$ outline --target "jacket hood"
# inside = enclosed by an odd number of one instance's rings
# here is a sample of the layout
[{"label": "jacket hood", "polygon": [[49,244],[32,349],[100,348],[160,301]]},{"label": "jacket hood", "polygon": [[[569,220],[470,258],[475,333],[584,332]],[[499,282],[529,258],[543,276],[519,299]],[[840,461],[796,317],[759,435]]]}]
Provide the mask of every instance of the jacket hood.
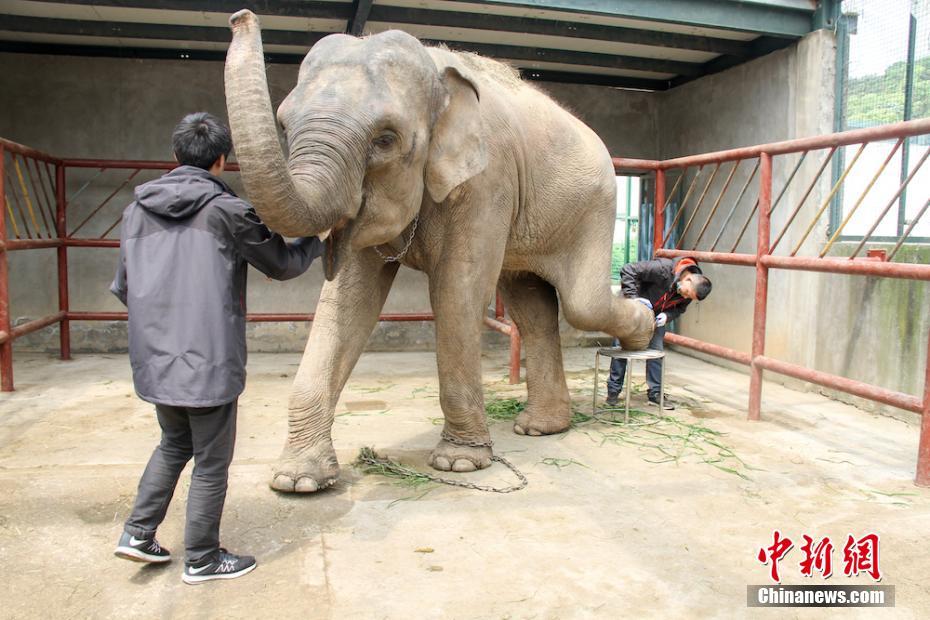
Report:
[{"label": "jacket hood", "polygon": [[192,166],[180,166],[160,178],[138,186],[135,191],[136,202],[144,209],[160,216],[175,219],[182,219],[192,216],[217,196],[226,193],[235,195],[226,183],[203,169]]}]

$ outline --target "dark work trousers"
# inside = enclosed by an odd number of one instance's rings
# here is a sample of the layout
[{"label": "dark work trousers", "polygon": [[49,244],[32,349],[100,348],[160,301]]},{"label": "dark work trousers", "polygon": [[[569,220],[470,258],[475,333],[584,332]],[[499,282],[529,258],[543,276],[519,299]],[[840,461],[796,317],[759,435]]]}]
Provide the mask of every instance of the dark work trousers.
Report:
[{"label": "dark work trousers", "polygon": [[[623,359],[612,359],[608,381],[608,394],[618,394],[622,391],[627,367],[627,361]],[[646,376],[648,388],[648,394],[658,396],[661,388],[661,376],[663,359],[651,359],[646,361]],[[664,326],[655,328],[654,334],[648,345],[648,349],[664,350],[664,336],[666,328]],[[615,346],[619,345],[619,341],[615,341]]]},{"label": "dark work trousers", "polygon": [[193,457],[194,464],[188,498],[185,534],[186,561],[194,565],[219,549],[219,528],[227,490],[228,470],[233,456],[236,431],[237,399],[227,404],[209,408],[180,407],[156,404],[156,414],[162,430],[161,441],[154,451],[139,482],[137,498],[132,512],[125,525],[125,531],[138,538],[152,538],[165,516],[180,475],[188,461]]}]

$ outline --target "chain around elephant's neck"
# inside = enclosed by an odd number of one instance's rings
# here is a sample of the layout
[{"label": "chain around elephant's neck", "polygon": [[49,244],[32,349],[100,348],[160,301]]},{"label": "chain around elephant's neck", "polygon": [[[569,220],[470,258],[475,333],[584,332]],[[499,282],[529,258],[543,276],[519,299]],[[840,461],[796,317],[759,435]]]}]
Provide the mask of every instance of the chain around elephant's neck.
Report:
[{"label": "chain around elephant's neck", "polygon": [[411,245],[418,225],[419,214],[417,214],[412,223],[412,229],[408,239],[402,250],[394,256],[386,256],[375,246],[374,248],[377,254],[383,259],[385,263],[398,262],[405,256]]}]

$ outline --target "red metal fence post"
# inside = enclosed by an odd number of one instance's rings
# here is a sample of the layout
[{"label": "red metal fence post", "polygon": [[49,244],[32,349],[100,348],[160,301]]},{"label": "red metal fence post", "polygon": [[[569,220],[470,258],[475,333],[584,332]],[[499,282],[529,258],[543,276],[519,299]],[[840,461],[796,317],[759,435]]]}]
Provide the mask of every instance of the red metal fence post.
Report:
[{"label": "red metal fence post", "polygon": [[656,251],[661,248],[664,234],[664,217],[666,185],[666,172],[663,168],[656,171],[654,218],[653,254],[654,256]]},{"label": "red metal fence post", "polygon": [[510,324],[510,373],[509,384],[516,384],[520,383],[520,367],[521,345],[521,339],[518,328],[511,317]]},{"label": "red metal fence post", "polygon": [[919,486],[930,487],[930,337],[928,337],[928,342],[926,364],[924,393],[923,393],[922,416],[916,472],[915,484]]},{"label": "red metal fence post", "polygon": [[70,322],[68,318],[69,306],[68,261],[66,240],[67,236],[66,223],[66,196],[65,175],[66,169],[63,163],[59,163],[56,167],[56,224],[57,236],[61,243],[57,250],[58,268],[58,284],[59,310],[65,313],[64,317],[60,323],[60,356],[62,360],[71,360],[70,333]]},{"label": "red metal fence post", "polygon": [[12,334],[9,305],[8,252],[5,246],[7,238],[6,229],[6,215],[7,209],[4,184],[5,176],[5,155],[3,145],[0,143],[0,242],[3,246],[0,250],[0,336],[6,336],[0,344],[0,390],[7,392],[13,391]]},{"label": "red metal fence post", "polygon": [[768,278],[768,267],[762,263],[762,257],[769,253],[770,239],[770,219],[772,188],[772,155],[764,152],[760,156],[760,187],[758,217],[758,234],[756,258],[756,281],[751,358],[752,358],[748,420],[760,420],[761,404],[762,378],[763,369],[755,363],[755,358],[764,355],[767,308]]}]

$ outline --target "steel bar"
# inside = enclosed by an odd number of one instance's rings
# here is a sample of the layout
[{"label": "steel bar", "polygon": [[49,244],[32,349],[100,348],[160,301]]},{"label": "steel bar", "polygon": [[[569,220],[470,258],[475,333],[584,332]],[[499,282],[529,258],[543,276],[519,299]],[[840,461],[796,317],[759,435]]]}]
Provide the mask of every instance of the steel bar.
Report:
[{"label": "steel bar", "polygon": [[499,321],[503,321],[505,314],[505,309],[503,299],[501,295],[499,290],[497,290],[495,296],[495,318]]},{"label": "steel bar", "polygon": [[[314,320],[315,314],[281,313],[258,313],[254,314],[247,314],[246,319],[249,322],[309,322]],[[67,312],[67,319],[73,321],[104,321],[127,320],[128,314],[124,312]],[[389,313],[380,315],[378,320],[384,322],[407,322],[430,321],[434,320],[434,315],[429,313],[393,314]]]},{"label": "steel bar", "polygon": [[[172,161],[121,160],[76,159],[66,159],[61,161],[66,168],[95,168],[118,169],[163,170],[172,170],[180,165],[176,162]],[[240,168],[238,163],[227,163],[224,171],[229,172],[239,172]]]},{"label": "steel bar", "polygon": [[[763,152],[760,156],[760,181],[757,247],[757,257],[760,259],[769,253],[770,238],[770,220],[772,177],[772,155]],[[756,266],[756,281],[753,323],[752,354],[753,359],[764,355],[767,312],[768,278],[768,268],[758,260]],[[748,419],[759,420],[761,411],[762,368],[753,364],[751,371]]]},{"label": "steel bar", "polygon": [[60,247],[64,243],[59,239],[19,239],[15,240],[9,240],[5,242],[0,242],[0,244],[8,251],[55,248]]},{"label": "steel bar", "polygon": [[[6,206],[5,214],[4,215],[9,217],[9,221],[12,225],[14,235],[17,240],[22,238],[21,237],[18,226],[14,217],[8,196],[4,193],[0,198]],[[0,179],[0,186],[3,186],[3,179]]]},{"label": "steel bar", "polygon": [[[11,192],[16,209],[24,229],[26,238],[29,239],[34,238],[28,224],[28,222],[13,183],[12,184],[10,176],[7,176],[6,180],[6,184],[10,186]],[[7,170],[4,174],[8,174]],[[12,154],[11,156],[11,163],[12,161]]]},{"label": "steel bar", "polygon": [[[32,181],[32,188],[36,195],[36,202],[39,206],[39,211],[42,215],[42,220],[48,233],[48,238],[53,239],[58,236],[55,233],[55,214],[52,208],[52,202],[48,195],[48,191],[45,186],[45,180],[39,167],[39,160],[35,159],[29,159],[28,161],[32,162],[32,171],[29,176]],[[36,182],[38,182],[39,187],[42,191],[41,198],[38,190],[36,190]],[[42,164],[46,166],[49,164]]]},{"label": "steel bar", "polygon": [[721,164],[717,164],[714,169],[696,205],[687,221],[684,229],[679,238],[676,249],[681,249],[681,246],[699,210],[700,209],[707,194],[720,169]]},{"label": "steel bar", "polygon": [[737,160],[734,164],[726,180],[723,188],[716,200],[711,210],[692,247],[696,249],[704,235],[710,222],[717,211],[720,205],[724,195],[725,195],[742,160]]},{"label": "steel bar", "polygon": [[61,323],[59,332],[60,340],[60,359],[65,360],[71,360],[70,322],[67,315],[70,311],[68,261],[68,247],[66,243],[67,229],[67,215],[66,168],[62,165],[57,165],[55,172],[56,220],[56,230],[58,238],[63,242],[57,251],[57,263],[59,310],[66,314]]},{"label": "steel bar", "polygon": [[67,202],[68,204],[73,203],[82,192],[88,187],[100,176],[106,171],[106,168],[100,168],[96,174],[85,182],[70,198]]},{"label": "steel bar", "polygon": [[892,261],[899,250],[905,241],[909,236],[927,210],[930,205],[930,199],[928,199],[912,220],[908,227],[904,232],[887,258],[888,261]]},{"label": "steel bar", "polygon": [[42,197],[37,188],[36,183],[36,174],[30,170],[29,162],[32,161],[35,165],[37,160],[21,157],[26,174],[25,175],[29,180],[29,185],[31,186],[35,204],[38,211],[45,231],[49,239],[54,238],[53,228],[50,224],[47,216],[46,209],[42,201]]},{"label": "steel bar", "polygon": [[[653,254],[661,247],[661,243],[664,227],[664,213],[667,205],[666,196],[666,172],[663,170],[656,171],[654,206],[653,239]],[[680,174],[679,181],[682,178]],[[678,187],[676,182],[675,187]]]},{"label": "steel bar", "polygon": [[[679,206],[672,222],[668,228],[668,232],[664,235],[661,243],[659,247],[664,247],[671,235],[681,216],[684,212],[688,201],[703,171],[703,167],[700,167],[691,182],[683,200]],[[686,171],[682,171],[683,176]]]},{"label": "steel bar", "polygon": [[656,253],[656,257],[673,258],[688,257],[693,258],[699,262],[703,262],[754,267],[757,261],[757,256],[754,254],[739,254],[723,252],[694,251],[684,250],[679,250],[661,249]]},{"label": "steel bar", "polygon": [[752,367],[767,370],[841,391],[909,411],[921,413],[922,401],[914,396],[885,389],[877,386],[777,360],[762,355],[753,357]]},{"label": "steel bar", "polygon": [[34,332],[61,321],[65,318],[65,313],[60,312],[19,325],[7,331],[2,332],[3,336],[0,336],[0,344],[11,341],[28,334]]},{"label": "steel bar", "polygon": [[758,157],[762,153],[768,153],[773,156],[796,152],[852,145],[864,142],[873,142],[926,134],[930,133],[930,117],[921,119],[895,123],[868,128],[779,142],[660,161],[657,166],[662,169],[681,168]]},{"label": "steel bar", "polygon": [[5,139],[0,138],[0,149],[4,150],[11,153],[15,153],[50,163],[55,164],[60,163],[61,160],[45,153]]},{"label": "steel bar", "polygon": [[120,224],[123,218],[122,213],[112,225],[105,230],[98,238],[102,240],[106,238],[109,233]]},{"label": "steel bar", "polygon": [[103,202],[94,209],[91,212],[76,228],[72,230],[69,236],[73,236],[104,207],[116,195],[125,188],[125,187],[142,169],[136,169],[124,180],[122,184],[115,189]]},{"label": "steel bar", "polygon": [[694,350],[725,359],[748,366],[750,365],[750,355],[746,353],[718,345],[713,344],[680,335],[667,332],[664,337],[665,341],[672,344],[689,348]]},{"label": "steel bar", "polygon": [[930,335],[928,335],[927,354],[925,358],[925,380],[921,413],[922,417],[918,453],[915,482],[918,486],[930,487]]},{"label": "steel bar", "polygon": [[778,196],[773,203],[771,211],[773,213],[781,201],[784,196],[804,161],[805,161],[809,151],[804,151],[795,166],[781,190]]},{"label": "steel bar", "polygon": [[859,244],[855,249],[849,258],[852,259],[856,257],[868,241],[869,239],[900,196],[930,155],[930,149],[928,149],[919,160],[905,180],[902,182],[897,191],[876,219]]},{"label": "steel bar", "polygon": [[[0,331],[8,336],[11,331],[11,324],[9,302],[9,272],[8,253],[4,250],[0,250]],[[13,374],[12,341],[0,341],[0,391],[7,392],[14,391]],[[5,182],[6,176],[6,141],[0,139],[0,202],[7,206]],[[0,240],[7,239],[6,224],[7,208],[0,208]]]},{"label": "steel bar", "polygon": [[15,155],[11,154],[11,158],[21,190],[21,194],[25,203],[36,234],[36,238],[41,238],[41,233],[38,221],[36,217],[31,198],[27,188],[22,170]]},{"label": "steel bar", "polygon": [[862,143],[853,158],[835,184],[817,212],[811,220],[808,227],[790,255],[795,257],[814,228],[824,212],[830,204],[854,166],[866,147],[868,143]]},{"label": "steel bar", "polygon": [[768,268],[775,268],[791,270],[810,271],[851,275],[874,276],[916,280],[930,280],[930,264],[892,263],[879,260],[868,260],[863,258],[852,261],[842,258],[786,257],[769,255],[761,258],[761,263]]},{"label": "steel bar", "polygon": [[521,343],[521,338],[518,327],[515,323],[511,323],[510,340],[509,375],[509,384],[518,384],[520,381],[520,365]]},{"label": "steel bar", "polygon": [[849,212],[837,228],[819,255],[822,259],[827,254],[841,234],[843,230],[849,222],[863,202],[866,197],[902,144],[905,139],[901,138],[896,143],[892,150],[881,165]]},{"label": "steel bar", "polygon": [[[663,196],[673,196],[676,192],[681,182],[684,177],[683,173],[678,175],[678,176],[670,191],[665,192]],[[660,174],[664,179],[663,183],[667,182],[667,171],[663,170],[659,170],[656,171],[657,179]],[[662,206],[662,212],[664,217],[664,212],[667,208],[668,204],[668,200],[665,200]],[[656,204],[658,205],[658,201]]]},{"label": "steel bar", "polygon": [[[734,215],[745,193],[755,177],[759,168],[759,160],[757,159],[754,168],[741,189],[730,211],[724,221],[716,238],[711,246],[710,251],[714,251],[722,237]],[[743,228],[744,232],[749,222],[751,220],[752,214],[750,216]],[[738,244],[742,237],[742,232],[737,242]],[[757,207],[753,206],[753,214]]]},{"label": "steel bar", "polygon": [[627,169],[640,170],[658,170],[661,162],[654,160],[650,160],[630,158],[612,158],[612,162],[616,173]]},{"label": "steel bar", "polygon": [[803,206],[820,179],[826,167],[832,159],[838,147],[833,147],[828,153],[795,209],[789,217],[781,231],[772,244],[770,250],[773,254],[777,247]]},{"label": "steel bar", "polygon": [[759,199],[757,198],[753,205],[753,206],[737,237],[733,246],[730,251],[735,252],[758,209],[759,203]]},{"label": "steel bar", "polygon": [[109,248],[118,248],[121,242],[117,239],[80,239],[66,238],[64,240],[64,244],[69,247]]}]

